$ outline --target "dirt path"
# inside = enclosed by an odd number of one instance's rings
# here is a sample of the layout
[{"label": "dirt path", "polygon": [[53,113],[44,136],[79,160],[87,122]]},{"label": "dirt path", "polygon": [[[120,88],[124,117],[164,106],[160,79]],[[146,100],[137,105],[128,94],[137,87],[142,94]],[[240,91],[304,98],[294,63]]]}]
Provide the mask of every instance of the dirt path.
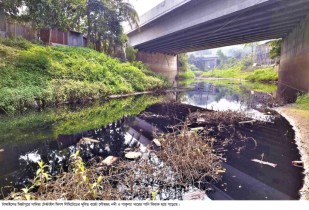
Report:
[{"label": "dirt path", "polygon": [[290,122],[293,127],[295,131],[295,140],[297,144],[299,150],[302,157],[302,161],[304,161],[305,165],[305,171],[306,177],[305,175],[304,185],[301,191],[300,190],[301,196],[301,200],[309,200],[309,111],[303,110],[302,110],[295,108],[295,104],[291,104],[293,105],[289,105],[275,109],[277,111]]}]

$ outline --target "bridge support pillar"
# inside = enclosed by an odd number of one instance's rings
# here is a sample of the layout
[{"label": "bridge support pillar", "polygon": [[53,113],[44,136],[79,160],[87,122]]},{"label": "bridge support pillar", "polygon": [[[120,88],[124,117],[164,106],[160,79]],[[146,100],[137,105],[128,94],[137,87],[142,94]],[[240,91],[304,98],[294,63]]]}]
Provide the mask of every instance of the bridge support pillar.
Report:
[{"label": "bridge support pillar", "polygon": [[136,61],[141,61],[145,64],[149,65],[151,71],[157,74],[161,74],[166,77],[167,77],[170,82],[174,82],[176,79],[178,67],[177,69],[177,55],[169,55],[160,53],[156,53],[138,52],[136,55]]},{"label": "bridge support pillar", "polygon": [[280,60],[279,75],[279,83],[277,92],[277,96],[282,96],[287,99],[294,100],[297,92],[304,92],[304,93],[309,91],[309,15],[307,15],[307,18],[300,23],[297,27],[283,38],[282,48]]}]

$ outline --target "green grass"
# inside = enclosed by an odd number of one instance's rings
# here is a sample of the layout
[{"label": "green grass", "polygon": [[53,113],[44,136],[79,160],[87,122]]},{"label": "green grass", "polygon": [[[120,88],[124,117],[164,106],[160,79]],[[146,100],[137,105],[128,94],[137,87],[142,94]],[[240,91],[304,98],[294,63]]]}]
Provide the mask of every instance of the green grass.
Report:
[{"label": "green grass", "polygon": [[234,67],[224,70],[220,70],[216,69],[211,71],[206,72],[201,76],[206,77],[211,77],[226,78],[243,79],[251,81],[276,81],[278,80],[278,76],[277,72],[272,69],[273,68],[258,69],[253,72],[245,72],[241,71],[241,67],[239,66],[234,66]]},{"label": "green grass", "polygon": [[245,78],[246,80],[255,81],[277,81],[278,79],[278,73],[271,68],[268,68],[264,69],[260,69],[256,70],[252,73],[251,73]]},{"label": "green grass", "polygon": [[210,77],[227,78],[234,78],[243,79],[250,74],[246,72],[241,72],[241,67],[237,66],[234,66],[234,67],[224,70],[220,70],[216,69],[206,72],[201,75],[204,77]]},{"label": "green grass", "polygon": [[178,74],[178,78],[184,79],[195,78],[195,74],[191,71],[185,71],[187,72],[183,72]]},{"label": "green grass", "polygon": [[309,110],[309,94],[305,94],[307,95],[298,95],[296,102],[297,106],[297,108],[299,108],[305,110]]},{"label": "green grass", "polygon": [[60,46],[52,47],[46,47],[33,44],[25,40],[20,38],[16,41],[4,38],[0,38],[0,75],[1,79],[0,84],[0,109],[4,110],[7,112],[26,107],[32,106],[36,101],[48,103],[63,103],[69,101],[97,100],[112,94],[117,94],[137,92],[149,90],[156,90],[168,87],[170,84],[161,76],[157,76],[150,73],[147,67],[141,64],[122,63],[117,59],[112,58],[106,54],[95,51],[88,48],[74,47],[64,47]]},{"label": "green grass", "polygon": [[205,72],[201,71],[193,71],[193,72],[196,77],[200,76]]}]

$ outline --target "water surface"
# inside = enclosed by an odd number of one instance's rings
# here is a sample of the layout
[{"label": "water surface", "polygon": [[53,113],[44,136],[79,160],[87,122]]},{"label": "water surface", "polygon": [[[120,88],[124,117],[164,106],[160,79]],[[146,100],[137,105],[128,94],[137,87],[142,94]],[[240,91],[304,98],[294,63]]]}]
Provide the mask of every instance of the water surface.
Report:
[{"label": "water surface", "polygon": [[[62,166],[65,170],[70,156],[76,152],[77,142],[84,136],[99,140],[99,144],[82,145],[81,154],[85,162],[96,156],[106,157],[110,155],[124,158],[124,149],[139,145],[144,148],[151,142],[154,125],[160,132],[168,132],[166,126],[178,123],[178,119],[184,119],[189,113],[188,108],[193,112],[199,109],[208,109],[218,111],[231,110],[244,112],[252,117],[264,120],[267,124],[256,126],[247,125],[237,129],[247,135],[255,138],[258,144],[257,150],[245,150],[238,154],[232,148],[226,153],[227,162],[223,164],[227,171],[223,176],[223,181],[213,186],[216,193],[208,194],[211,199],[299,199],[298,190],[302,187],[303,169],[291,166],[291,162],[300,158],[294,139],[294,133],[290,125],[284,118],[269,116],[262,102],[274,96],[277,86],[255,83],[242,83],[231,81],[181,81],[177,86],[188,89],[188,91],[159,95],[144,95],[112,100],[85,106],[80,105],[24,111],[9,117],[1,114],[0,131],[0,186],[6,194],[11,187],[22,187],[29,184],[29,180],[33,178],[38,167],[37,160],[49,164],[49,172],[53,175],[57,174]],[[251,162],[256,158],[278,164],[276,168]],[[176,104],[185,104],[180,107]]]}]

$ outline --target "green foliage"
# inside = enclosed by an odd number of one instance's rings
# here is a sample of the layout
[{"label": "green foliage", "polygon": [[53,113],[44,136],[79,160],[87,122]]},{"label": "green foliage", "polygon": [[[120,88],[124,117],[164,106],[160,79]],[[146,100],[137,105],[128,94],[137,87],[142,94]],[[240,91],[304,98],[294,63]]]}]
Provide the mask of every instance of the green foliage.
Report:
[{"label": "green foliage", "polygon": [[271,68],[268,68],[264,69],[260,69],[256,70],[252,73],[246,77],[245,78],[246,80],[255,81],[277,81],[278,79],[278,75],[276,71],[275,71]]},{"label": "green foliage", "polygon": [[134,49],[134,47],[127,47],[126,50],[126,57],[128,61],[132,63],[133,62],[134,62],[136,58],[136,54],[138,51],[138,49]]},{"label": "green foliage", "polygon": [[220,48],[217,52],[217,57],[218,55],[219,59],[221,65],[225,64],[225,62],[226,62],[228,58],[227,57]]},{"label": "green foliage", "polygon": [[269,58],[273,60],[273,59],[278,58],[280,58],[281,52],[282,39],[280,39],[270,42],[271,49],[269,53]]},{"label": "green foliage", "polygon": [[44,168],[48,168],[49,167],[48,165],[44,165],[44,163],[42,162],[38,162],[38,164],[40,168],[37,170],[35,179],[34,179],[36,186],[39,186],[39,183],[42,188],[45,181],[46,183],[49,179],[50,181],[50,176],[49,174],[45,172]]},{"label": "green foliage", "polygon": [[189,55],[185,53],[183,54],[179,54],[178,57],[178,67],[183,71],[188,71],[188,65]]},{"label": "green foliage", "polygon": [[241,67],[239,66],[234,66],[234,67],[224,70],[214,69],[214,70],[203,73],[202,76],[207,77],[211,77],[228,78],[234,78],[245,79],[243,78],[249,74],[247,73],[242,73],[241,71]]},{"label": "green foliage", "polygon": [[28,41],[19,36],[16,40],[14,39],[9,39],[1,38],[0,36],[0,44],[11,47],[14,47],[20,49],[27,50],[31,48],[32,46],[31,42]]},{"label": "green foliage", "polygon": [[195,74],[191,71],[185,71],[187,72],[183,72],[178,74],[178,78],[187,79],[191,78],[195,78]]},{"label": "green foliage", "polygon": [[199,69],[193,64],[188,64],[189,70],[194,71],[200,71],[200,69]]},{"label": "green foliage", "polygon": [[233,66],[235,67],[225,70],[219,70],[215,69],[215,70],[203,73],[203,75],[201,76],[208,77],[212,77],[227,78],[231,78],[244,79],[252,81],[274,81],[278,80],[278,75],[276,71],[275,71],[271,68],[262,69],[258,69],[253,72],[245,72],[241,71],[241,66]]},{"label": "green foliage", "polygon": [[309,110],[309,94],[299,95],[301,94],[299,94],[296,101],[298,108],[304,109],[305,110]]},{"label": "green foliage", "polygon": [[241,70],[244,71],[245,71],[251,67],[252,67],[253,63],[253,55],[249,55],[242,59],[240,64],[241,66]]},{"label": "green foliage", "polygon": [[112,94],[116,94],[129,93],[150,90],[155,90],[167,87],[170,85],[165,78],[156,75],[150,72],[148,67],[138,62],[131,63],[122,63],[118,60],[88,48],[66,47],[59,46],[55,47],[46,47],[34,45],[29,42],[22,39],[15,41],[8,39],[0,39],[0,54],[5,56],[0,58],[0,75],[1,79],[0,84],[0,109],[10,111],[30,106],[37,102],[43,101],[47,103],[63,103],[68,101],[72,101],[96,100]]},{"label": "green foliage", "polygon": [[205,72],[203,71],[193,71],[193,73],[194,73],[196,77],[200,76]]}]

